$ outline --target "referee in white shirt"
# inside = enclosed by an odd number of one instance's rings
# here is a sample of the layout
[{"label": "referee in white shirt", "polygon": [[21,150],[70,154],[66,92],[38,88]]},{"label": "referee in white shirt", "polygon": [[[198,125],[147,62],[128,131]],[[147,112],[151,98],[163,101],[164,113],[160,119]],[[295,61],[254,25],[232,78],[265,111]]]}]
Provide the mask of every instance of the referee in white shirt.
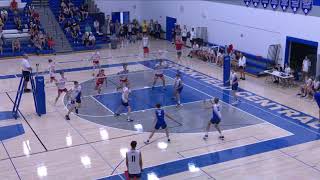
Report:
[{"label": "referee in white shirt", "polygon": [[240,79],[245,80],[245,72],[246,62],[246,58],[241,52],[240,54],[240,58],[238,63],[240,74]]},{"label": "referee in white shirt", "polygon": [[26,54],[24,54],[23,57],[21,64],[22,70],[22,75],[24,79],[24,85],[23,83],[24,88],[24,92],[26,93],[31,92],[31,90],[27,88],[27,85],[30,80],[30,77],[32,70],[29,60],[28,55]]}]

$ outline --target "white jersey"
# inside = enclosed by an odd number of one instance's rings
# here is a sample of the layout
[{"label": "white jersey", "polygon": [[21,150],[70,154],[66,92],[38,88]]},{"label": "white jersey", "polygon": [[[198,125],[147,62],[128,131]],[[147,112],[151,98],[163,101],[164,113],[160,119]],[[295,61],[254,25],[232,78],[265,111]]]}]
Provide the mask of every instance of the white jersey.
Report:
[{"label": "white jersey", "polygon": [[181,79],[182,78],[176,78],[175,81],[174,85],[174,89],[179,89],[183,87],[183,83]]},{"label": "white jersey", "polygon": [[50,77],[55,77],[55,63],[53,62],[51,63],[49,63],[48,70]]},{"label": "white jersey", "polygon": [[81,93],[81,89],[82,89],[80,85],[76,88],[74,87],[71,89],[70,98],[73,102],[74,101],[80,98],[81,97],[79,97]]},{"label": "white jersey", "polygon": [[99,62],[101,58],[99,53],[94,53],[91,58],[91,60],[94,64],[94,62]]},{"label": "white jersey", "polygon": [[140,151],[136,150],[129,150],[126,155],[128,160],[128,173],[131,174],[140,174],[141,172],[140,159],[140,155],[141,155]]},{"label": "white jersey", "polygon": [[155,74],[158,75],[163,75],[164,71],[164,70],[167,66],[165,62],[162,62],[162,64],[159,63],[155,65]]},{"label": "white jersey", "polygon": [[129,95],[130,91],[128,87],[123,87],[122,94],[121,96],[122,102],[127,103],[129,100]]},{"label": "white jersey", "polygon": [[149,43],[149,41],[148,37],[143,37],[142,41],[143,43],[143,47],[148,47]]},{"label": "white jersey", "polygon": [[66,78],[62,78],[60,79],[56,82],[56,86],[57,86],[59,90],[63,90],[67,87],[65,87],[67,80]]},{"label": "white jersey", "polygon": [[125,70],[121,71],[117,74],[121,76],[120,77],[119,76],[120,80],[127,80],[128,76],[129,70]]}]

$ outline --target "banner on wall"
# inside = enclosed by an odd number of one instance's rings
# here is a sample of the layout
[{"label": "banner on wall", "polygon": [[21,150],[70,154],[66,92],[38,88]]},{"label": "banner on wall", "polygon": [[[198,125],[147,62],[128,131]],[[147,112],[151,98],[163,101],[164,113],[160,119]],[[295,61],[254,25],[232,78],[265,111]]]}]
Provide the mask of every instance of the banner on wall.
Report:
[{"label": "banner on wall", "polygon": [[250,6],[251,0],[244,0],[245,5],[248,7]]},{"label": "banner on wall", "polygon": [[254,7],[258,7],[258,6],[260,2],[260,0],[252,0],[252,5],[253,3]]},{"label": "banner on wall", "polygon": [[291,0],[291,7],[293,12],[296,13],[300,7],[300,0]]},{"label": "banner on wall", "polygon": [[289,0],[280,0],[280,5],[283,11],[286,11],[289,6]]},{"label": "banner on wall", "polygon": [[301,7],[304,13],[307,14],[311,11],[313,3],[313,1],[311,0],[302,0]]},{"label": "banner on wall", "polygon": [[269,4],[270,0],[261,0],[261,4],[263,5],[263,8],[267,8],[267,7]]},{"label": "banner on wall", "polygon": [[277,9],[277,8],[279,4],[279,0],[271,0],[270,3],[271,6],[273,10]]}]

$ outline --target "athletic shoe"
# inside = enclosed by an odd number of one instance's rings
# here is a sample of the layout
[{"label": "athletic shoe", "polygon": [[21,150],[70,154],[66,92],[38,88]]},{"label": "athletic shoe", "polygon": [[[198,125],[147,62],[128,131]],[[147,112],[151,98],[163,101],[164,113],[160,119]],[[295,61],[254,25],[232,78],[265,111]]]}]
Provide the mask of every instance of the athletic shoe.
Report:
[{"label": "athletic shoe", "polygon": [[224,140],[224,136],[221,135],[220,137],[219,135],[219,139]]},{"label": "athletic shoe", "polygon": [[172,141],[169,139],[167,139],[168,143],[170,143]]},{"label": "athletic shoe", "polygon": [[150,141],[148,140],[143,142],[146,144],[146,145],[150,143]]},{"label": "athletic shoe", "polygon": [[117,117],[121,115],[119,113],[115,113],[114,116]]},{"label": "athletic shoe", "polygon": [[70,118],[67,114],[65,117],[66,120],[70,120]]},{"label": "athletic shoe", "polygon": [[24,89],[24,93],[27,93],[31,92],[31,89]]},{"label": "athletic shoe", "polygon": [[133,122],[135,120],[131,119],[127,119],[128,122]]},{"label": "athletic shoe", "polygon": [[208,139],[208,135],[205,135],[203,138],[203,140],[207,140]]}]

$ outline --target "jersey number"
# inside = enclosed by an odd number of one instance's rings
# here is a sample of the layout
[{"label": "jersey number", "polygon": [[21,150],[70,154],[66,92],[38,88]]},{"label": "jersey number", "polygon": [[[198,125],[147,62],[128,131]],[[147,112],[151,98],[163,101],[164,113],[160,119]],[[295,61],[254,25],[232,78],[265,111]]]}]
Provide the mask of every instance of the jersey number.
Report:
[{"label": "jersey number", "polygon": [[136,161],[136,157],[134,156],[132,156],[132,162],[135,162]]}]

